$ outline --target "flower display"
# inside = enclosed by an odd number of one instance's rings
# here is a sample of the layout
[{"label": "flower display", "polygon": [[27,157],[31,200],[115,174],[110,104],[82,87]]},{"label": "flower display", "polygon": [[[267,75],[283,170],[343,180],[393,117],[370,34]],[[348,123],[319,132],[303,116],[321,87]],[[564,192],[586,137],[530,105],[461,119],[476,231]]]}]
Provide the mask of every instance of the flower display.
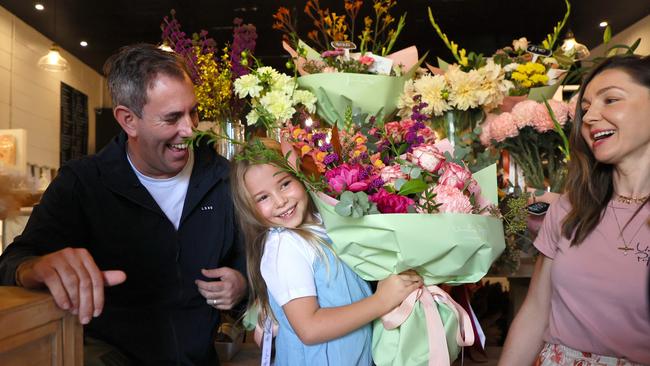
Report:
[{"label": "flower display", "polygon": [[175,11],[171,10],[170,17],[164,17],[161,27],[163,43],[184,58],[190,72],[190,76],[193,82],[198,104],[198,110],[201,120],[220,122],[226,120],[232,121],[238,119],[242,113],[243,107],[234,97],[233,82],[236,77],[247,73],[246,66],[255,48],[256,35],[254,26],[250,24],[243,24],[242,19],[235,19],[235,25],[233,35],[234,39],[231,47],[226,46],[219,50],[214,40],[208,36],[208,32],[204,30],[189,37],[181,30],[181,26],[175,15]]},{"label": "flower display", "polygon": [[247,125],[261,124],[268,130],[282,126],[284,122],[292,119],[296,113],[301,110],[311,113],[315,112],[316,97],[310,92],[305,90],[299,90],[295,78],[279,72],[272,67],[262,66],[234,80],[234,92],[240,98],[249,100],[251,111],[246,115]]},{"label": "flower display", "polygon": [[566,136],[571,128],[570,117],[571,109],[567,103],[549,99],[548,104],[540,103],[530,100],[526,100],[516,104],[511,111],[498,114],[489,114],[483,124],[480,139],[483,144],[506,150],[510,153],[518,165],[522,168],[526,182],[531,187],[538,189],[544,189],[549,186],[552,192],[559,192],[563,184],[568,154],[568,147],[566,141]]}]

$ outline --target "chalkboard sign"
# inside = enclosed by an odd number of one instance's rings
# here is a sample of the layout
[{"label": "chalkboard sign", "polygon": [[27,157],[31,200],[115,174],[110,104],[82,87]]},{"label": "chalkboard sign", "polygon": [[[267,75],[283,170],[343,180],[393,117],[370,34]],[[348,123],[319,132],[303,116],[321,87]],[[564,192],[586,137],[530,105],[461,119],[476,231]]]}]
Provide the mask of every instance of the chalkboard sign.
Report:
[{"label": "chalkboard sign", "polygon": [[85,94],[62,82],[61,85],[61,107],[60,164],[62,165],[67,161],[87,155],[88,151],[88,98]]}]

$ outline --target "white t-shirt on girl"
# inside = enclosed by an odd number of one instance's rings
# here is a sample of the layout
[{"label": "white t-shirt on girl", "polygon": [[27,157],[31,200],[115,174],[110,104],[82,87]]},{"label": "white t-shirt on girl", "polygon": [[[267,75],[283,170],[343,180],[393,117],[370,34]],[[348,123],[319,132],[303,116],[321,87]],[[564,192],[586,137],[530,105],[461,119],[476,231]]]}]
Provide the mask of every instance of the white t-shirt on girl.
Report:
[{"label": "white t-shirt on girl", "polygon": [[[313,248],[301,237],[291,230],[272,229],[268,234],[260,266],[261,273],[268,290],[281,307],[293,299],[317,295],[314,279],[314,273],[313,264],[317,254]],[[319,234],[325,235],[324,229],[318,227],[314,230]]]}]

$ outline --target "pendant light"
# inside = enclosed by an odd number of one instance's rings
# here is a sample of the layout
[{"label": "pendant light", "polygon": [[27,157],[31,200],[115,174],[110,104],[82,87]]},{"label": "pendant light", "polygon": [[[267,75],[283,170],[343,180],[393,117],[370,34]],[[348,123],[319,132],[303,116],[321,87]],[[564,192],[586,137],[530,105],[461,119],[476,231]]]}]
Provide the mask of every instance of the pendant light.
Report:
[{"label": "pendant light", "polygon": [[[53,43],[49,50],[47,54],[39,59],[38,64],[39,67],[45,70],[53,72],[58,72],[65,71],[69,70],[69,64],[67,60],[61,56],[57,45]],[[55,0],[54,5],[54,37],[56,38],[56,20],[57,5]]]}]

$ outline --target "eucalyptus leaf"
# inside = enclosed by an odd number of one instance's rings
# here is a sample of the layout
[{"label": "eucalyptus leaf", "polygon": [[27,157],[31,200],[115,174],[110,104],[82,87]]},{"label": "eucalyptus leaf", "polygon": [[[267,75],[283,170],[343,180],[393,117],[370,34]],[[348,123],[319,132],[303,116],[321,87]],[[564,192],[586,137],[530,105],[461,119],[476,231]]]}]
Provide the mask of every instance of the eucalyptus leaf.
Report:
[{"label": "eucalyptus leaf", "polygon": [[346,217],[351,215],[352,213],[352,205],[350,204],[345,204],[341,202],[338,202],[335,207],[335,211],[338,215]]},{"label": "eucalyptus leaf", "polygon": [[395,188],[395,189],[399,191],[401,188],[406,182],[406,180],[402,178],[400,178],[396,180],[394,184]]}]

